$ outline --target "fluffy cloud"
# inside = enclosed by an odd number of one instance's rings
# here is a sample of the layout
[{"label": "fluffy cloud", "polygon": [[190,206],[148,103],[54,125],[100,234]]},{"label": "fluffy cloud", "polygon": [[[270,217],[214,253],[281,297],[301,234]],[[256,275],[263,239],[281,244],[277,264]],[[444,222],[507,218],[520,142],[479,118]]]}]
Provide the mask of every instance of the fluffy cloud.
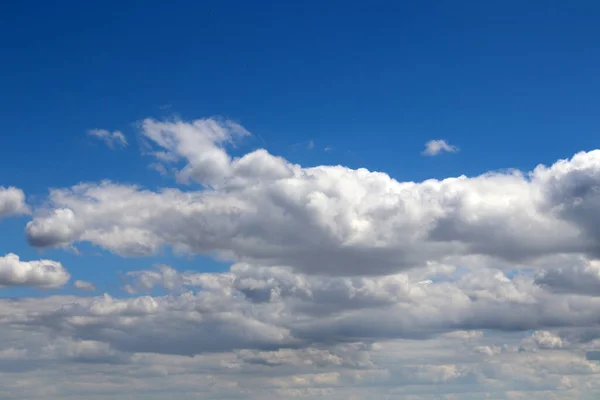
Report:
[{"label": "fluffy cloud", "polygon": [[[0,300],[1,343],[0,350],[0,370],[14,370],[17,366],[28,373],[28,385],[20,386],[0,375],[0,384],[15,397],[26,395],[30,398],[62,398],[76,393],[83,398],[121,398],[135,388],[136,398],[151,399],[165,393],[178,393],[178,398],[192,398],[201,392],[205,398],[245,398],[284,399],[319,395],[327,399],[368,398],[374,395],[396,399],[440,399],[453,392],[460,399],[479,399],[484,392],[491,399],[518,398],[527,394],[532,398],[567,398],[592,399],[598,394],[600,367],[577,351],[571,351],[565,342],[552,332],[538,331],[528,336],[520,332],[485,331],[458,331],[429,338],[381,339],[370,342],[344,342],[344,336],[329,336],[328,342],[283,343],[272,336],[266,340],[279,344],[269,349],[249,338],[266,329],[223,323],[222,317],[238,312],[247,318],[273,321],[281,325],[293,325],[294,319],[306,319],[307,312],[297,305],[295,317],[283,308],[271,315],[265,312],[270,306],[247,299],[222,301],[223,291],[202,288],[197,294],[119,300],[111,297],[83,298],[55,296],[43,299]],[[54,385],[51,381],[68,370],[73,378],[69,384]],[[296,296],[289,295],[286,308],[293,306]],[[524,349],[523,343],[531,343],[538,351]],[[192,357],[182,349],[196,349],[197,354]],[[373,332],[380,328],[369,323],[366,330]],[[284,301],[280,297],[267,302],[272,305]],[[45,394],[35,392],[41,385],[48,390]],[[98,377],[102,376],[102,385],[93,384]],[[329,318],[336,319],[336,313],[329,312]],[[21,334],[24,328],[29,332],[25,337]],[[481,348],[498,349],[485,352]],[[360,311],[367,315],[369,308]]]},{"label": "fluffy cloud", "polygon": [[536,274],[536,283],[556,292],[567,292],[600,296],[600,262],[597,260],[591,260],[581,257],[577,257],[572,262],[559,265],[553,268],[548,268],[540,269]]},{"label": "fluffy cloud", "polygon": [[116,147],[126,147],[128,144],[127,140],[123,133],[119,131],[110,132],[110,131],[103,129],[92,129],[87,132],[89,136],[96,138],[103,141],[109,148],[113,149]]},{"label": "fluffy cloud", "polygon": [[48,288],[52,288],[62,286],[70,279],[70,275],[61,263],[49,260],[27,261],[21,261],[18,255],[11,253],[4,256],[0,257],[0,287],[13,286],[35,286]]},{"label": "fluffy cloud", "polygon": [[[263,321],[250,315],[244,315],[248,310],[234,300],[227,302],[211,293],[200,293],[196,295],[187,293],[176,297],[151,297],[147,296],[130,299],[116,299],[106,294],[101,297],[68,305],[64,305],[61,309],[47,315],[34,317],[35,323],[44,325],[67,337],[106,343],[112,347],[123,352],[158,353],[182,355],[191,355],[212,352],[220,352],[246,348],[259,349],[270,349],[294,344],[287,329],[270,323],[268,317]],[[275,306],[264,312],[275,312]]]},{"label": "fluffy cloud", "polygon": [[[158,169],[187,185],[186,190],[167,188],[157,191],[105,181],[52,190],[44,207],[36,209],[25,230],[30,243],[38,247],[65,246],[84,241],[123,256],[151,256],[167,245],[176,252],[207,255],[233,262],[226,272],[178,271],[166,264],[122,274],[124,292],[90,296],[56,296],[0,301],[0,371],[27,371],[29,379],[21,381],[0,377],[0,385],[14,398],[123,398],[135,388],[135,398],[234,398],[289,399],[298,397],[336,399],[388,398],[393,399],[595,399],[600,393],[600,368],[595,360],[600,348],[598,246],[600,235],[600,151],[583,152],[527,173],[508,171],[422,182],[399,182],[380,172],[336,166],[302,167],[260,149],[234,158],[227,150],[250,133],[231,121],[208,119],[189,122],[145,120],[139,126]],[[68,372],[77,378],[57,386],[57,377]],[[90,282],[76,281],[73,285],[80,290],[95,289]]]},{"label": "fluffy cloud", "polygon": [[[592,359],[595,346],[593,332],[600,309],[599,299],[565,293],[557,294],[535,284],[534,276],[518,275],[510,277],[496,268],[495,260],[481,258],[456,260],[457,266],[432,264],[424,269],[377,277],[320,277],[297,273],[289,268],[237,264],[225,273],[180,272],[162,264],[151,270],[134,271],[127,275],[128,284],[140,291],[168,290],[170,295],[119,298],[107,295],[96,297],[53,297],[0,301],[0,339],[0,367],[28,371],[31,384],[25,388],[6,381],[6,387],[17,397],[27,394],[30,398],[61,398],[74,391],[85,398],[108,397],[120,398],[126,387],[136,387],[136,397],[150,399],[166,390],[191,398],[201,390],[206,398],[256,397],[265,399],[322,396],[329,399],[366,398],[375,394],[392,398],[435,399],[452,392],[462,399],[487,397],[499,399],[542,393],[541,398],[595,398],[600,369]],[[52,392],[34,394],[35,387],[50,379],[49,371],[72,371],[73,385],[53,387]],[[549,328],[558,326],[573,329],[569,341]],[[87,384],[100,372],[108,386]],[[584,327],[589,330],[586,337],[575,335]]]},{"label": "fluffy cloud", "polygon": [[546,331],[537,331],[532,334],[532,340],[536,343],[538,347],[545,349],[558,349],[563,347],[566,343],[560,337],[550,332]]},{"label": "fluffy cloud", "polygon": [[444,152],[455,152],[459,151],[459,147],[449,144],[444,140],[431,140],[425,143],[425,149],[421,154],[428,156],[434,156]]},{"label": "fluffy cloud", "polygon": [[155,192],[109,182],[80,184],[69,189],[51,190],[49,208],[38,211],[26,228],[29,242],[37,247],[58,246],[80,241],[88,241],[125,256],[151,255],[167,244],[179,251],[212,255],[238,262],[289,266],[303,272],[336,275],[378,275],[391,273],[460,255],[480,254],[520,263],[551,254],[572,253],[599,254],[600,218],[596,212],[600,199],[595,188],[600,182],[600,151],[576,154],[571,160],[562,160],[549,167],[540,166],[527,175],[514,171],[419,182],[399,182],[382,173],[336,166],[300,167],[260,149],[235,159],[229,156],[222,145],[244,129],[234,124],[203,120],[191,123],[145,121],[142,126],[144,135],[164,151],[158,156],[165,160],[184,160],[184,166],[176,174],[181,181],[194,180],[207,186],[206,190],[188,191],[169,189]]},{"label": "fluffy cloud", "polygon": [[120,351],[191,355],[217,351],[232,351],[236,349],[298,349],[318,345],[325,346],[337,343],[373,343],[377,341],[416,338],[425,339],[446,335],[447,339],[478,340],[482,334],[475,330],[520,331],[537,330],[530,342],[541,348],[562,348],[565,341],[543,330],[553,327],[595,327],[600,305],[600,298],[553,294],[536,285],[532,277],[518,276],[509,279],[502,271],[486,268],[482,261],[480,268],[468,271],[452,280],[435,282],[425,285],[419,282],[420,277],[402,274],[371,278],[319,277],[298,274],[289,269],[235,264],[228,273],[180,273],[163,266],[159,270],[141,271],[128,275],[131,279],[130,287],[150,291],[158,285],[174,293],[162,296],[145,296],[121,299],[106,295],[96,298],[86,298],[51,312],[32,316],[32,323],[45,325],[63,335],[77,339],[103,342]]},{"label": "fluffy cloud", "polygon": [[20,189],[13,187],[6,187],[0,186],[0,218],[12,215],[28,214],[31,211],[25,202],[25,196],[24,192]]},{"label": "fluffy cloud", "polygon": [[[151,119],[146,119],[141,123],[143,135],[154,145],[160,149],[150,153],[161,163],[172,163],[183,159],[186,164],[177,174],[177,178],[181,182],[195,181],[199,183],[210,185],[217,184],[235,172],[244,172],[244,165],[241,165],[240,171],[234,171],[236,168],[223,146],[241,136],[245,136],[249,134],[242,126],[231,121],[210,119],[198,120],[188,123],[179,121],[169,122],[161,122]],[[258,172],[269,174],[275,173],[274,164],[249,163],[251,170],[246,172],[252,174]]]}]

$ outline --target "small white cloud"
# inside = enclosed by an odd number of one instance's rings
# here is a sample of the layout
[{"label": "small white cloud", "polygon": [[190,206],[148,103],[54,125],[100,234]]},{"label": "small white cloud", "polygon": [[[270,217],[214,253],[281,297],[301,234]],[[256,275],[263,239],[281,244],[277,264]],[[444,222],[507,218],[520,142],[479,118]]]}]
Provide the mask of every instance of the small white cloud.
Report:
[{"label": "small white cloud", "polygon": [[93,129],[88,131],[88,135],[99,139],[105,142],[108,147],[112,149],[116,147],[127,147],[128,143],[123,133],[119,131],[110,132],[110,131],[103,129]]},{"label": "small white cloud", "polygon": [[28,206],[25,201],[25,196],[24,192],[20,189],[13,187],[6,187],[0,186],[0,218],[13,215],[18,215],[29,214],[30,210]]},{"label": "small white cloud", "polygon": [[313,140],[309,140],[307,144],[307,148],[309,149],[313,149],[315,146],[315,144]]},{"label": "small white cloud", "polygon": [[431,140],[425,143],[425,149],[421,154],[428,156],[434,156],[439,154],[443,152],[456,152],[460,150],[457,146],[451,145],[443,139],[438,140]]},{"label": "small white cloud", "polygon": [[553,333],[546,331],[536,331],[531,335],[531,339],[536,343],[539,348],[546,349],[558,349],[564,347],[565,343],[560,337]]},{"label": "small white cloud", "polygon": [[85,281],[80,280],[76,280],[73,284],[75,288],[76,288],[82,291],[96,291],[97,289],[95,285],[93,283]]},{"label": "small white cloud", "polygon": [[53,288],[62,286],[70,279],[70,275],[60,262],[48,260],[28,261],[30,262],[22,261],[16,254],[10,253],[0,258],[0,286],[8,287],[13,286],[34,286],[48,288]]}]

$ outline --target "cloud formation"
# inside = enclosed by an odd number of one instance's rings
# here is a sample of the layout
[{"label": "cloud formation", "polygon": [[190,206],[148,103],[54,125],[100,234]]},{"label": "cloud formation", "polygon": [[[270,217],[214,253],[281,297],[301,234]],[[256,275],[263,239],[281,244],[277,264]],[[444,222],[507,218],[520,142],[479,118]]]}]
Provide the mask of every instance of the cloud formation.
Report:
[{"label": "cloud formation", "polygon": [[225,179],[234,174],[240,176],[247,174],[252,175],[262,172],[266,174],[276,173],[273,169],[274,163],[261,164],[252,159],[244,161],[236,162],[228,155],[224,145],[232,143],[239,138],[250,134],[242,126],[234,122],[227,120],[206,119],[196,120],[189,123],[179,121],[163,122],[148,118],[141,122],[141,129],[143,137],[147,138],[156,150],[151,152],[160,165],[169,165],[183,159],[185,165],[182,169],[177,171],[177,180],[182,183],[189,183],[193,181],[205,185],[218,185]]},{"label": "cloud formation", "polygon": [[18,215],[29,214],[30,210],[28,206],[25,201],[25,196],[24,192],[20,189],[13,187],[8,187],[0,186],[0,218],[13,215]]},{"label": "cloud formation", "polygon": [[[44,314],[32,316],[36,324],[44,325],[65,336],[105,343],[122,352],[148,352],[191,356],[205,353],[246,349],[262,350],[295,349],[344,343],[360,343],[371,344],[384,340],[436,338],[441,335],[471,331],[492,330],[507,332],[534,330],[543,331],[532,337],[539,348],[563,348],[563,340],[545,331],[554,327],[572,328],[595,327],[600,305],[600,299],[553,294],[536,285],[533,278],[521,275],[511,278],[480,260],[477,267],[462,274],[439,272],[437,266],[430,269],[425,275],[438,281],[426,285],[422,284],[423,271],[372,278],[320,277],[298,274],[286,268],[262,267],[244,264],[234,265],[227,273],[181,273],[164,266],[158,270],[138,271],[132,274],[131,287],[146,289],[146,294],[139,297],[120,299],[106,294],[96,298],[84,298]],[[152,289],[164,288],[171,294],[158,296],[152,295]],[[480,336],[457,336],[468,339]],[[217,332],[219,340],[211,339]],[[448,279],[440,279],[445,273]]]},{"label": "cloud formation", "polygon": [[426,156],[434,156],[440,154],[444,152],[455,152],[460,151],[458,147],[450,144],[444,140],[441,139],[437,140],[431,140],[425,143],[425,150],[421,153]]},{"label": "cloud formation", "polygon": [[96,138],[103,141],[109,148],[113,149],[118,147],[123,148],[127,146],[128,144],[127,140],[124,134],[120,131],[115,131],[111,132],[107,130],[103,129],[92,129],[87,132],[89,136]]},{"label": "cloud formation", "polygon": [[[388,398],[393,399],[596,399],[600,393],[600,368],[596,361],[600,343],[600,273],[598,268],[600,232],[600,150],[584,152],[528,172],[507,171],[418,182],[399,182],[385,173],[339,166],[304,167],[260,149],[233,157],[231,149],[251,133],[228,120],[206,119],[191,121],[145,119],[139,125],[155,166],[182,186],[151,191],[140,186],[101,181],[50,190],[47,201],[35,209],[25,231],[29,243],[39,248],[62,247],[85,242],[125,257],[146,257],[135,262],[153,264],[152,256],[169,247],[176,254],[204,255],[232,263],[222,272],[181,271],[164,263],[142,270],[129,269],[121,275],[122,292],[0,300],[0,371],[22,371],[28,378],[27,386],[0,375],[0,384],[12,398],[126,398],[157,399],[176,394],[177,398],[346,399]],[[10,254],[6,277],[46,261],[24,263]],[[73,286],[82,291],[97,291],[91,282],[76,280]],[[44,281],[67,283],[66,271]],[[69,372],[75,379],[56,385],[57,377]]]},{"label": "cloud formation", "polygon": [[149,256],[167,244],[179,251],[216,256],[236,262],[293,267],[298,271],[331,275],[383,275],[421,266],[430,261],[442,261],[447,257],[474,254],[486,255],[514,262],[531,260],[553,254],[570,253],[599,254],[600,220],[593,211],[600,203],[595,187],[600,183],[600,151],[583,152],[548,167],[540,166],[526,174],[517,171],[493,172],[474,177],[461,177],[419,182],[399,182],[382,173],[336,166],[301,167],[260,149],[233,159],[219,144],[232,138],[229,126],[237,132],[247,132],[233,124],[202,120],[191,123],[146,120],[142,126],[145,135],[166,151],[159,156],[166,160],[184,159],[184,166],[176,172],[178,180],[193,180],[207,186],[203,191],[167,189],[157,192],[111,182],[83,183],[68,189],[55,189],[50,192],[48,209],[39,209],[26,229],[29,242],[36,247],[62,246],[81,241],[90,242],[123,256]]},{"label": "cloud formation", "polygon": [[[180,273],[167,266],[131,273],[132,284],[148,289],[166,289],[172,293],[120,299],[107,295],[89,298],[54,296],[43,299],[22,299],[10,302],[0,300],[0,321],[3,325],[0,359],[28,370],[42,382],[45,376],[36,371],[52,362],[60,370],[74,364],[91,365],[79,372],[73,386],[56,387],[56,399],[74,389],[89,396],[120,396],[128,381],[150,389],[138,393],[139,397],[150,399],[152,390],[181,391],[182,398],[193,395],[203,386],[207,398],[259,396],[266,399],[322,396],[329,399],[366,398],[375,394],[400,398],[436,399],[451,391],[461,398],[479,398],[485,392],[498,399],[509,398],[507,393],[535,398],[593,398],[600,388],[597,383],[600,367],[585,354],[592,354],[600,335],[582,337],[572,333],[595,326],[600,306],[598,299],[547,292],[526,275],[510,278],[481,259],[475,268],[457,274],[457,267],[433,265],[426,270],[375,278],[318,277],[297,274],[287,269],[236,264],[226,273]],[[110,381],[112,374],[122,375],[113,388],[85,384],[87,374],[100,372]],[[30,332],[27,345],[16,332],[26,326]],[[429,276],[434,282],[424,286],[418,282]],[[560,333],[551,329],[557,326],[573,330]],[[14,393],[28,393],[9,384]]]},{"label": "cloud formation", "polygon": [[70,275],[61,263],[49,260],[23,261],[16,254],[10,253],[0,258],[0,287],[15,286],[35,286],[45,288],[54,288],[62,286],[70,279]]},{"label": "cloud formation", "polygon": [[93,283],[81,280],[77,280],[73,282],[73,286],[78,289],[82,291],[85,291],[92,292],[97,290],[96,286]]}]

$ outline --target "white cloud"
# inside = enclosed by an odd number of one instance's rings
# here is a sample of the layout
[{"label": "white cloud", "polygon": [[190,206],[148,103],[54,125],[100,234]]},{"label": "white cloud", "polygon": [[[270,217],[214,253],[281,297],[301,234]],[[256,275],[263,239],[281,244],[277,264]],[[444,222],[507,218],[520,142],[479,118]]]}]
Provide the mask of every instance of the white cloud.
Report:
[{"label": "white cloud", "polygon": [[[483,338],[482,330],[516,331],[539,330],[531,338],[540,348],[562,348],[565,341],[545,331],[549,327],[594,328],[600,308],[600,298],[576,297],[551,293],[536,285],[531,277],[518,276],[511,279],[501,272],[487,267],[484,262],[455,280],[421,285],[415,277],[405,273],[373,278],[318,277],[294,273],[290,269],[235,264],[228,273],[179,273],[164,266],[157,271],[138,271],[130,275],[134,281],[132,287],[150,290],[159,285],[172,292],[167,296],[144,296],[128,299],[119,299],[106,295],[94,299],[84,298],[58,311],[32,316],[33,320],[57,330],[60,334],[80,339],[104,342],[121,351],[192,355],[210,351],[229,351],[236,349],[302,348],[319,344],[366,342],[414,338],[426,339],[442,335],[449,340],[477,341]],[[208,340],[217,331],[219,340]],[[182,328],[172,330],[171,325]],[[154,347],[159,340],[161,347]]]},{"label": "white cloud", "polygon": [[[143,136],[160,149],[151,153],[156,157],[158,163],[165,163],[177,161],[182,159],[188,164],[176,174],[178,181],[184,183],[192,181],[207,185],[217,185],[224,179],[231,175],[236,166],[232,164],[232,160],[223,146],[227,143],[231,143],[237,138],[250,135],[240,124],[227,120],[204,119],[186,123],[181,121],[161,122],[151,119],[144,119],[141,124]],[[245,166],[251,169],[246,173],[253,173],[261,170],[268,174],[272,171],[273,163],[261,164],[247,160],[237,172],[243,175]]]},{"label": "white cloud", "polygon": [[92,129],[88,131],[88,135],[94,137],[103,141],[109,148],[113,149],[116,147],[126,147],[128,144],[127,140],[123,133],[119,131],[115,131],[111,132],[107,130],[103,129]]},{"label": "white cloud", "polygon": [[[248,397],[274,399],[321,395],[329,399],[381,397],[424,399],[439,399],[452,392],[460,399],[479,399],[483,391],[498,399],[529,394],[531,398],[551,398],[549,394],[591,399],[598,389],[599,367],[583,355],[592,344],[579,343],[575,349],[553,332],[539,330],[525,339],[514,330],[549,325],[595,326],[600,304],[596,299],[549,293],[533,285],[532,279],[510,278],[481,264],[453,280],[419,287],[420,272],[373,278],[316,277],[296,274],[287,269],[237,265],[223,274],[177,272],[165,266],[128,275],[149,290],[159,284],[177,291],[166,296],[119,299],[107,295],[91,298],[53,296],[43,299],[0,300],[0,370],[19,368],[27,373],[28,384],[20,387],[0,376],[0,384],[15,397],[62,399],[76,392],[81,398],[110,397],[123,400],[126,392],[144,400],[166,393],[178,393],[178,398],[192,398],[201,390],[205,399]],[[72,384],[55,386],[51,382],[66,371],[71,371]],[[519,351],[525,340],[531,341],[531,350]],[[92,377],[102,376],[103,385],[94,385]],[[430,267],[430,273],[438,274],[440,267]],[[486,333],[461,328],[483,328]],[[34,392],[43,385],[47,392]],[[27,336],[19,327],[27,326]],[[181,282],[183,289],[171,282]]]},{"label": "white cloud", "polygon": [[49,260],[27,261],[22,261],[16,254],[10,253],[0,258],[0,286],[33,286],[49,288],[59,287],[63,285],[70,279],[70,275],[61,263]]},{"label": "white cloud", "polygon": [[[527,173],[513,171],[418,182],[398,182],[384,173],[338,166],[301,167],[261,149],[233,158],[226,149],[249,132],[238,125],[223,120],[169,121],[146,120],[140,126],[162,172],[203,188],[148,190],[139,187],[97,181],[51,191],[45,207],[37,209],[26,229],[29,242],[37,247],[62,246],[85,241],[124,256],[151,256],[167,245],[178,253],[202,254],[233,261],[229,270],[219,273],[180,271],[166,265],[126,272],[122,277],[127,295],[50,296],[45,298],[0,299],[0,372],[11,371],[11,379],[0,374],[0,387],[13,398],[124,398],[157,399],[175,395],[182,399],[257,398],[264,399],[319,398],[332,399],[519,399],[595,399],[600,391],[600,368],[594,360],[600,347],[598,269],[600,230],[600,151],[583,152]],[[93,284],[77,280],[73,285],[83,291]],[[65,383],[57,378],[68,372],[74,378]]]},{"label": "white cloud", "polygon": [[531,338],[537,345],[539,347],[543,349],[557,349],[561,348],[565,346],[565,342],[560,337],[555,334],[551,332],[545,331],[537,331],[532,334]]},{"label": "white cloud", "polygon": [[399,182],[382,173],[336,166],[301,167],[260,149],[238,158],[231,158],[219,144],[232,138],[232,132],[247,132],[234,124],[204,120],[191,123],[146,120],[143,124],[145,135],[167,152],[163,159],[182,158],[186,164],[177,173],[180,180],[192,179],[210,187],[199,191],[168,189],[158,192],[108,182],[84,183],[68,189],[51,190],[48,209],[38,211],[27,227],[28,241],[38,247],[59,246],[85,240],[122,255],[151,255],[166,245],[191,253],[215,255],[234,261],[294,267],[297,271],[336,275],[388,274],[458,255],[481,254],[515,262],[562,253],[600,254],[600,215],[595,211],[600,204],[600,197],[593,188],[600,183],[600,150],[576,154],[572,159],[559,161],[550,167],[540,166],[528,174],[515,171],[419,182]]},{"label": "white cloud", "polygon": [[428,156],[434,156],[444,152],[456,152],[460,150],[457,146],[451,145],[444,140],[440,139],[438,140],[431,140],[425,143],[425,149],[421,154]]},{"label": "white cloud", "polygon": [[[178,398],[193,398],[201,389],[204,398],[243,397],[274,399],[321,395],[328,399],[366,398],[374,396],[385,398],[440,399],[451,393],[461,399],[479,399],[483,392],[496,399],[506,398],[507,394],[540,399],[558,397],[592,398],[599,388],[600,367],[581,353],[586,347],[571,350],[555,333],[541,331],[530,336],[533,344],[545,351],[520,350],[523,335],[502,331],[462,331],[433,337],[397,338],[383,337],[377,333],[382,327],[396,325],[411,308],[387,308],[385,312],[391,320],[388,324],[381,318],[365,318],[376,309],[363,302],[319,315],[319,305],[331,303],[321,295],[309,297],[291,292],[264,303],[256,303],[222,290],[201,288],[196,294],[118,299],[107,296],[84,298],[51,296],[45,299],[0,300],[0,339],[0,371],[18,368],[27,372],[27,385],[18,386],[1,374],[0,384],[15,397],[62,399],[76,392],[81,398],[112,397],[125,400],[125,394],[151,400],[164,393],[178,393]],[[405,329],[415,322],[435,324],[433,309],[451,301],[442,292],[448,289],[443,283],[432,283],[439,286],[439,293],[431,296],[426,293],[405,301],[407,305],[425,304],[406,318]],[[345,326],[335,334],[289,341],[303,331],[294,327],[324,320]],[[335,319],[354,313],[366,324],[347,325]],[[286,340],[265,334],[283,326],[292,326]],[[53,386],[52,380],[70,370],[73,383]],[[520,313],[520,305],[515,305],[505,313],[496,314],[491,307],[487,312],[504,321],[510,313]],[[363,286],[347,286],[347,295],[363,292],[373,284],[365,281]],[[361,328],[364,342],[347,342]],[[314,294],[313,286],[321,284],[315,278],[305,290]],[[103,385],[93,385],[94,377],[102,376]],[[303,302],[313,302],[315,307],[305,309]],[[500,298],[482,301],[490,306]],[[27,336],[22,335],[20,326],[27,326]],[[590,324],[594,320],[597,310],[590,313]],[[265,276],[258,281],[269,282],[272,278]],[[45,393],[34,391],[43,385]],[[349,283],[348,278],[334,278]]]},{"label": "white cloud", "polygon": [[13,215],[18,215],[29,214],[30,210],[25,201],[25,196],[24,192],[20,189],[13,187],[6,187],[0,186],[0,218]]}]

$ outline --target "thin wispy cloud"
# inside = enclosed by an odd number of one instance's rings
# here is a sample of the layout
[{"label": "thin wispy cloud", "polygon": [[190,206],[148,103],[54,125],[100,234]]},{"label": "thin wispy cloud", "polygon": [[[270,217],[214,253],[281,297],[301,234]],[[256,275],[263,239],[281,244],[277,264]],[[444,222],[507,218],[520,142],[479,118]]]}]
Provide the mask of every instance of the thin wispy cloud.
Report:
[{"label": "thin wispy cloud", "polygon": [[103,141],[108,147],[112,149],[119,148],[125,148],[128,144],[127,139],[121,131],[115,131],[111,132],[107,130],[103,129],[92,129],[87,132],[89,136],[90,136]]},{"label": "thin wispy cloud", "polygon": [[314,141],[312,140],[307,140],[309,141],[304,141],[295,143],[290,145],[289,148],[294,151],[299,149],[314,150],[316,146]]},{"label": "thin wispy cloud", "polygon": [[440,139],[436,140],[431,140],[425,143],[425,149],[422,153],[422,155],[429,156],[435,156],[445,152],[457,152],[460,150],[457,146],[449,144],[446,140]]},{"label": "thin wispy cloud", "polygon": [[95,291],[97,290],[96,286],[92,283],[87,281],[80,280],[76,280],[73,284],[74,287],[79,290],[84,291],[89,291],[87,292]]}]

